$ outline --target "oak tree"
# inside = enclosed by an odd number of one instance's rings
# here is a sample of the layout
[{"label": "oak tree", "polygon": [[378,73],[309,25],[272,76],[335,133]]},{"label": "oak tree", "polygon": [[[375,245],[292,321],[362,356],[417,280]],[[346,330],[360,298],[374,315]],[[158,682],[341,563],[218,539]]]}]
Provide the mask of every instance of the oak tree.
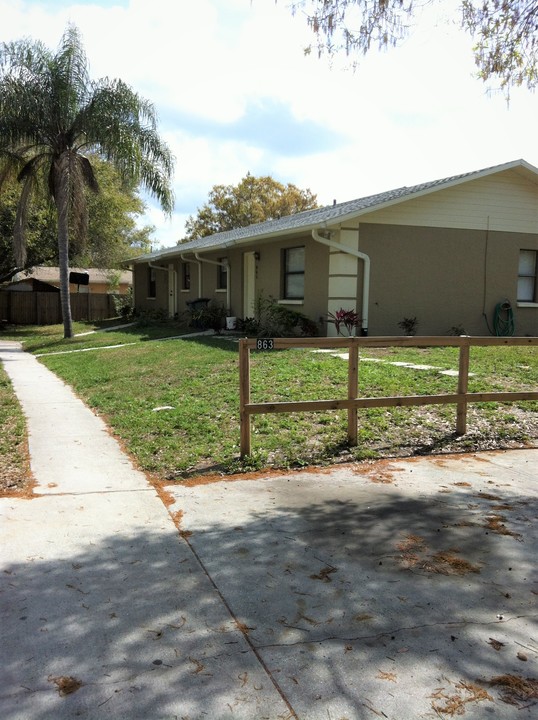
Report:
[{"label": "oak tree", "polygon": [[[94,156],[92,160],[100,190],[97,194],[86,191],[88,208],[88,229],[86,238],[79,238],[71,228],[70,263],[77,267],[94,267],[106,269],[119,268],[122,262],[151,250],[151,240],[152,226],[138,226],[137,222],[145,210],[145,205],[139,196],[136,188],[125,185],[112,165]],[[58,266],[57,219],[46,197],[35,197],[28,215],[26,234],[26,257],[23,265],[16,265],[13,247],[13,232],[21,192],[15,179],[6,181],[0,193],[0,282],[9,281],[16,273],[39,265]]]},{"label": "oak tree", "polygon": [[[490,83],[497,83],[508,94],[511,87],[522,85],[531,89],[535,87],[538,81],[538,0],[462,0],[457,9],[456,21],[471,35],[479,77]],[[417,0],[296,0],[291,3],[292,12],[304,14],[316,38],[315,45],[319,55],[327,54],[331,56],[343,52],[356,59],[358,55],[365,54],[373,47],[384,48],[396,45],[410,34],[411,22],[424,3]],[[429,2],[441,4],[441,0],[429,0]],[[312,51],[311,45],[305,52]]]},{"label": "oak tree", "polygon": [[182,242],[249,225],[286,216],[317,207],[317,197],[309,189],[303,190],[290,183],[285,185],[268,176],[256,177],[249,173],[236,185],[214,185],[209,194],[208,201],[198,210],[196,216],[190,216],[186,223],[186,235]]}]

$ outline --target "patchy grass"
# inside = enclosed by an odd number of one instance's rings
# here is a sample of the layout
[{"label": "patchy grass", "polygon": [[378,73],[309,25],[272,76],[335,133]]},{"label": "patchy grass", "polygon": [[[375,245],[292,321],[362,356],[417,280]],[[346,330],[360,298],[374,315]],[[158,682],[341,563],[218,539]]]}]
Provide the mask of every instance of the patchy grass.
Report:
[{"label": "patchy grass", "polygon": [[[26,349],[43,356],[40,360],[74,387],[79,396],[102,415],[144,469],[168,480],[181,479],[204,472],[238,472],[268,467],[290,467],[363,459],[524,446],[538,439],[538,403],[518,403],[512,406],[489,403],[468,406],[468,433],[460,438],[455,435],[455,407],[450,405],[413,408],[375,408],[359,411],[358,447],[349,448],[346,439],[346,411],[258,415],[252,421],[252,456],[239,461],[239,378],[237,341],[227,336],[146,341],[179,335],[187,329],[172,322],[142,327],[133,327],[63,340],[61,327],[47,328],[21,338]],[[251,402],[345,398],[347,393],[347,362],[328,354],[299,349],[251,354]],[[455,393],[457,379],[432,370],[417,370],[390,364],[396,361],[456,370],[459,358],[454,348],[416,349],[367,350],[362,354],[384,362],[360,362],[359,395],[366,396]],[[535,389],[538,385],[538,350],[526,348],[479,348],[471,350],[470,390]],[[76,323],[76,333],[89,330],[88,324]],[[53,354],[71,349],[93,351],[68,354]],[[125,344],[112,350],[97,348]]]},{"label": "patchy grass", "polygon": [[0,494],[17,493],[27,489],[30,481],[30,470],[26,436],[25,419],[10,382],[1,364],[0,365]]}]

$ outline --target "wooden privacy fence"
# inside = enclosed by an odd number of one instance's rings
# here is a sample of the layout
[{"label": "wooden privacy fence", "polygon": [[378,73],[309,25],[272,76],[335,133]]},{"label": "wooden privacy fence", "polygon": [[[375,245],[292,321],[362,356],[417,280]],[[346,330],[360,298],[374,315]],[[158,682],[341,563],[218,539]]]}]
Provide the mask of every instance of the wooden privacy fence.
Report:
[{"label": "wooden privacy fence", "polygon": [[[62,316],[59,292],[0,291],[0,321],[18,325],[31,324],[39,325],[58,324],[62,322]],[[113,294],[83,293],[73,293],[70,295],[72,316],[74,321],[85,320],[92,321],[101,320],[113,317],[117,314],[115,307]]]},{"label": "wooden privacy fence", "polygon": [[[239,351],[241,458],[251,453],[251,415],[258,414],[298,412],[317,412],[331,410],[348,410],[347,432],[350,445],[357,445],[358,422],[357,413],[358,408],[417,406],[440,404],[453,404],[457,405],[456,420],[456,432],[460,435],[465,434],[467,427],[467,407],[469,402],[510,402],[524,400],[538,400],[538,392],[490,392],[468,393],[470,348],[489,346],[538,346],[538,337],[472,337],[468,336],[452,337],[392,337],[385,337],[241,339]],[[269,351],[290,348],[349,350],[348,370],[347,399],[283,402],[250,403],[250,350]],[[451,394],[368,398],[357,398],[358,387],[359,349],[369,347],[460,347],[457,392]]]}]

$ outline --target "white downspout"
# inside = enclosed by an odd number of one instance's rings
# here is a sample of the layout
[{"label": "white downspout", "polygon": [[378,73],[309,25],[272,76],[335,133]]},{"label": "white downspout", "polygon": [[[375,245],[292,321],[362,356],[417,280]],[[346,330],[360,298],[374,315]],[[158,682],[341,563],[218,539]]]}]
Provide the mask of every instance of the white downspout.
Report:
[{"label": "white downspout", "polygon": [[231,293],[230,274],[230,270],[228,262],[220,262],[200,257],[198,253],[195,252],[194,254],[196,258],[200,263],[203,262],[224,268],[226,273],[226,294],[227,312],[231,312]]},{"label": "white downspout", "polygon": [[364,253],[320,235],[318,229],[313,229],[311,234],[314,240],[330,247],[358,258],[363,261],[363,276],[362,299],[362,313],[361,336],[368,336],[369,306],[370,267],[370,257]]}]

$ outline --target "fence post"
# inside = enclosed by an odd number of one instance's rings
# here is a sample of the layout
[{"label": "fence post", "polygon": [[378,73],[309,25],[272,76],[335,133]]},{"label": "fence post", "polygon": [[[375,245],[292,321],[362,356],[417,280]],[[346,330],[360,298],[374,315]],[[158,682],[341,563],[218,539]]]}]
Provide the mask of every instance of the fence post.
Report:
[{"label": "fence post", "polygon": [[[458,394],[465,396],[468,390],[468,379],[470,352],[470,338],[464,337],[460,346],[459,361],[458,388]],[[457,403],[456,435],[462,435],[466,433],[467,413],[467,401],[465,397]]]},{"label": "fence post", "polygon": [[[357,398],[358,386],[358,360],[359,354],[358,349],[358,345],[355,338],[350,338],[348,366],[348,400],[354,400]],[[348,410],[348,441],[351,446],[357,446],[358,428],[358,423],[357,408],[351,406]]]},{"label": "fence post", "polygon": [[251,454],[251,419],[250,414],[246,412],[245,405],[250,402],[250,352],[247,339],[240,339],[239,344],[239,363],[240,385],[240,450],[241,458]]}]

